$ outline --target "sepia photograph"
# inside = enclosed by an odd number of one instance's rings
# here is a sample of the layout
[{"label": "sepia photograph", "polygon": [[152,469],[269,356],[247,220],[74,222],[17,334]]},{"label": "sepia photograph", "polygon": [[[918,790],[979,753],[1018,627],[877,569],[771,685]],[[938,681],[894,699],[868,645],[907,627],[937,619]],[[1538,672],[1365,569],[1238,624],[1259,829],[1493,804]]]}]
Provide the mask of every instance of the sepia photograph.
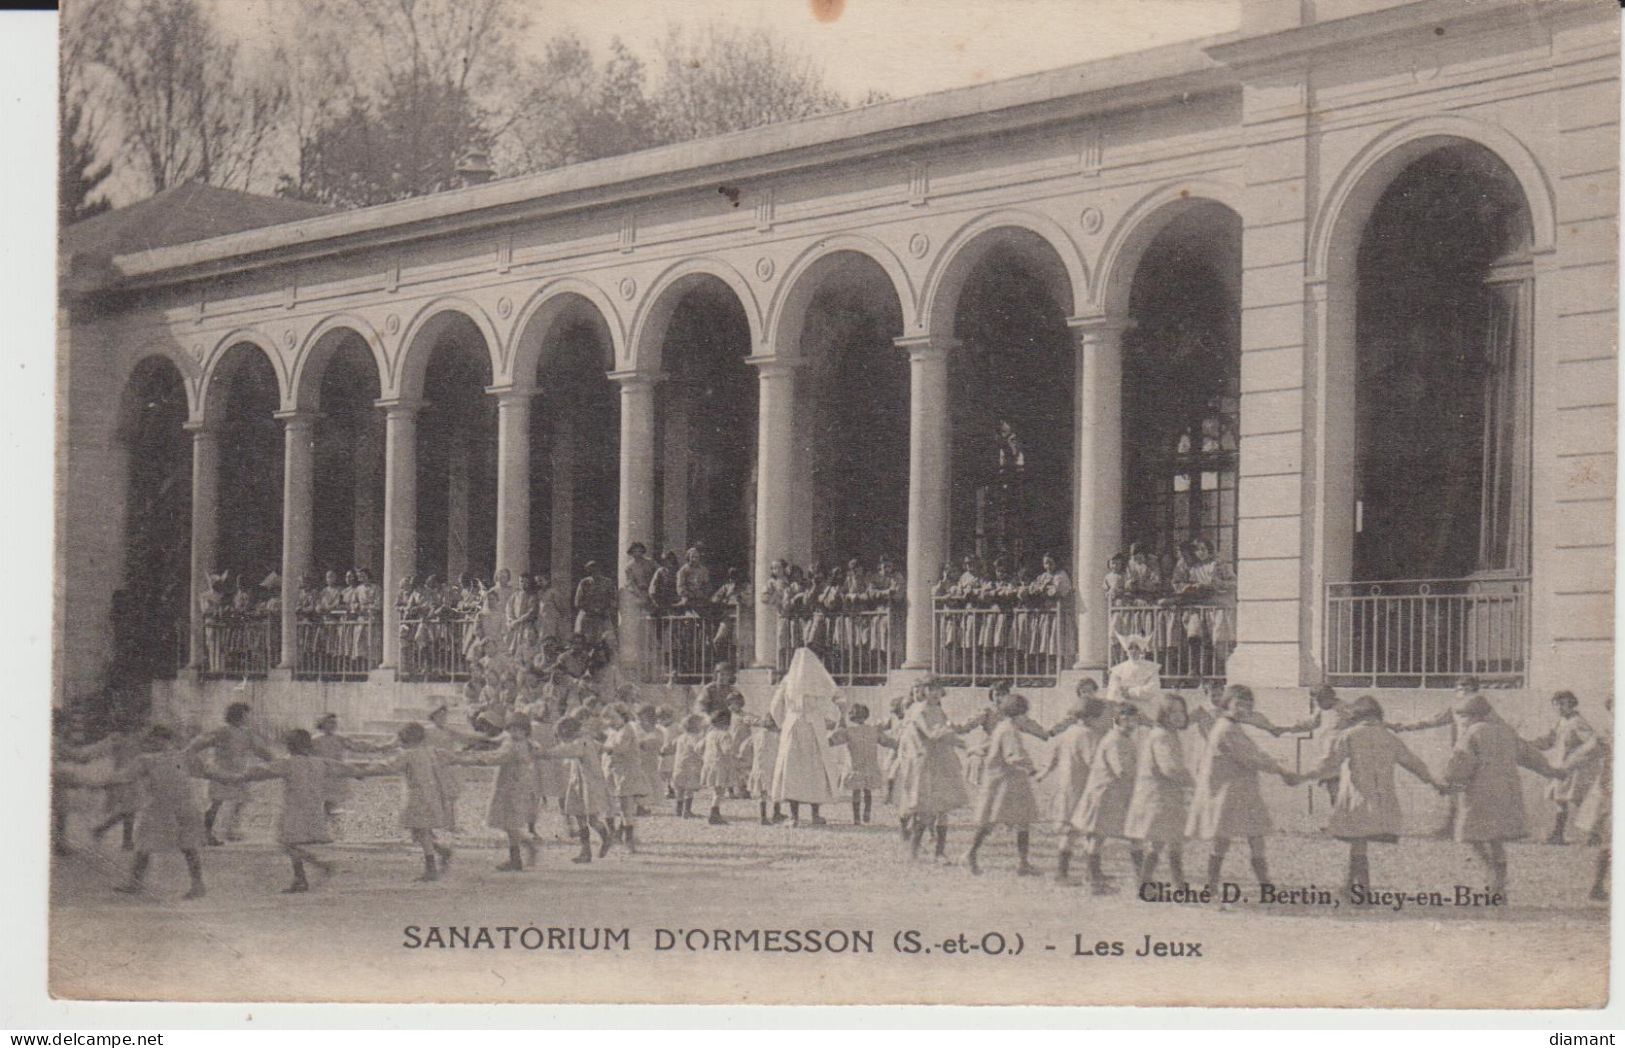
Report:
[{"label": "sepia photograph", "polygon": [[1620,8],[1607,0],[62,0],[59,48],[54,483],[50,682],[49,811],[48,993],[58,1001],[1599,1009],[1609,1004],[1619,279]]}]

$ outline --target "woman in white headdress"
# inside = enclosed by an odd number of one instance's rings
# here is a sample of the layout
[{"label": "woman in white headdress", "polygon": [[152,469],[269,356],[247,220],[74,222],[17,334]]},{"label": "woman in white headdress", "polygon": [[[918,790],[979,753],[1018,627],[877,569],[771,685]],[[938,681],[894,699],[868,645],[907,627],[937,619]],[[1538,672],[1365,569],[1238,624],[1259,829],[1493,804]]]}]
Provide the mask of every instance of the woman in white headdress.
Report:
[{"label": "woman in white headdress", "polygon": [[1110,702],[1134,704],[1144,714],[1161,700],[1160,666],[1148,657],[1149,641],[1145,636],[1138,634],[1118,634],[1117,642],[1127,655],[1126,660],[1112,667],[1109,674],[1105,699]]},{"label": "woman in white headdress", "polygon": [[777,686],[771,699],[770,714],[780,730],[779,748],[773,774],[771,794],[775,802],[789,801],[792,825],[799,824],[800,803],[812,804],[811,823],[818,826],[824,822],[819,813],[820,805],[833,801],[827,735],[840,719],[840,689],[815,654],[808,648],[797,649],[787,672]]}]

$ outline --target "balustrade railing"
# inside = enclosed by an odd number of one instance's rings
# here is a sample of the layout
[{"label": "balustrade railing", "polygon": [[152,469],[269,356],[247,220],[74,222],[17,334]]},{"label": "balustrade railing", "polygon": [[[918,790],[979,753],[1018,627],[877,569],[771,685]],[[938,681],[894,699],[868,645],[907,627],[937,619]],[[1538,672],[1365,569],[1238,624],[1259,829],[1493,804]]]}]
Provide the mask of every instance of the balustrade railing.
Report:
[{"label": "balustrade railing", "polygon": [[1470,674],[1503,687],[1523,685],[1528,651],[1530,581],[1526,576],[1475,579],[1444,579],[1338,583],[1327,584],[1323,646],[1326,674],[1333,685],[1376,687],[1450,688],[1458,675]]},{"label": "balustrade railing", "polygon": [[791,615],[780,620],[776,644],[776,672],[782,674],[787,670],[797,648],[805,646],[814,651],[837,682],[847,686],[883,685],[891,668],[901,668],[905,622],[902,607],[889,607],[826,611],[818,610],[802,615]]},{"label": "balustrade railing", "polygon": [[951,599],[934,601],[933,624],[934,673],[948,686],[985,686],[999,680],[1011,680],[1019,687],[1054,686],[1061,669],[1071,666],[1075,652],[1076,629],[1070,600],[988,607],[963,605]]},{"label": "balustrade railing", "polygon": [[294,675],[296,679],[334,681],[364,679],[382,660],[382,614],[368,615],[344,615],[301,618],[296,625],[296,652]]},{"label": "balustrade railing", "polygon": [[1159,665],[1164,686],[1171,688],[1194,688],[1207,681],[1225,679],[1227,659],[1235,644],[1235,608],[1230,604],[1218,602],[1117,601],[1108,606],[1108,665],[1115,665],[1128,657],[1119,639],[1134,634],[1146,639],[1148,656]]},{"label": "balustrade railing", "polygon": [[216,678],[264,678],[280,661],[280,620],[264,613],[236,614],[206,621],[203,628],[204,650],[203,675]]},{"label": "balustrade railing", "polygon": [[736,666],[754,650],[754,608],[748,604],[688,609],[671,609],[652,613],[622,627],[641,630],[642,676],[647,683],[671,681],[680,684],[697,684],[709,681],[716,663],[726,661]]},{"label": "balustrade railing", "polygon": [[467,680],[471,673],[465,652],[476,625],[476,616],[463,613],[441,613],[424,616],[403,617],[400,624],[401,680],[420,682],[448,682]]}]

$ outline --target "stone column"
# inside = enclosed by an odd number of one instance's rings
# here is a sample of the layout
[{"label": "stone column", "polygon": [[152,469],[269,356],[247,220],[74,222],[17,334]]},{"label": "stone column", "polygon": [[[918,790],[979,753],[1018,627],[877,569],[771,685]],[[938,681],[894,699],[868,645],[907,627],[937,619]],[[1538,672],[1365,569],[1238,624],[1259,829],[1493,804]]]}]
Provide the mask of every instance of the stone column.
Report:
[{"label": "stone column", "polygon": [[358,567],[364,567],[381,579],[381,567],[379,563],[381,494],[381,474],[375,469],[382,443],[382,418],[369,414],[357,420],[352,453],[353,467],[353,562]]},{"label": "stone column", "polygon": [[530,571],[530,435],[532,390],[519,390],[510,388],[488,390],[497,397],[498,411],[496,569],[508,568],[515,577]]},{"label": "stone column", "polygon": [[[792,520],[795,396],[795,375],[799,361],[760,354],[746,360],[758,368],[759,380],[757,501],[754,567],[751,584],[759,589],[769,576],[772,561],[788,556],[792,539]],[[755,605],[755,639],[754,666],[772,668],[776,661],[776,613],[765,601],[756,600]]]},{"label": "stone column", "polygon": [[381,600],[383,607],[383,668],[393,670],[400,666],[399,614],[396,603],[402,580],[416,571],[417,537],[416,531],[417,493],[417,419],[424,402],[412,400],[378,401],[386,413],[384,556]]},{"label": "stone column", "polygon": [[1067,320],[1077,342],[1075,535],[1072,571],[1075,584],[1078,638],[1075,668],[1090,672],[1105,672],[1109,655],[1106,601],[1091,581],[1104,572],[1106,562],[1120,545],[1122,523],[1121,334],[1132,325],[1123,317],[1078,317]]},{"label": "stone column", "polygon": [[277,417],[283,421],[285,454],[280,612],[281,650],[278,667],[292,671],[297,662],[297,610],[301,581],[311,569],[313,526],[314,465],[316,432],[316,417],[312,412],[278,412]]},{"label": "stone column", "polygon": [[552,472],[550,524],[550,579],[561,593],[573,594],[573,539],[575,480],[575,438],[573,422],[566,406],[554,421],[550,468]]},{"label": "stone column", "polygon": [[[687,544],[688,502],[689,493],[688,480],[690,453],[687,388],[679,384],[667,387],[667,395],[662,409],[663,419],[661,448],[663,481],[661,523],[662,545],[676,551],[681,560]],[[658,556],[659,550],[651,549],[652,555]]]},{"label": "stone column", "polygon": [[471,527],[470,510],[470,480],[472,449],[469,444],[469,435],[460,423],[454,423],[445,429],[447,442],[447,490],[445,582],[452,583],[468,571]]},{"label": "stone column", "polygon": [[196,669],[207,669],[207,660],[202,609],[202,597],[209,587],[209,576],[216,568],[218,525],[219,433],[201,423],[188,423],[186,428],[192,432],[191,563],[191,590],[189,594],[190,622],[189,665]]},{"label": "stone column", "polygon": [[948,375],[949,355],[958,344],[954,339],[940,336],[921,336],[896,339],[895,344],[908,352],[910,361],[910,461],[907,573],[907,625],[904,669],[927,670],[933,667],[933,623],[932,590],[947,558],[950,437]]},{"label": "stone column", "polygon": [[[629,560],[626,552],[632,543],[641,542],[654,551],[655,396],[660,374],[640,371],[621,371],[609,376],[620,385],[620,451],[617,553],[619,568],[616,573],[617,584],[624,587],[626,566]],[[642,667],[645,654],[645,634],[641,623],[624,621],[630,609],[641,606],[623,598],[618,604],[623,618],[620,630],[621,649],[627,666]]]}]

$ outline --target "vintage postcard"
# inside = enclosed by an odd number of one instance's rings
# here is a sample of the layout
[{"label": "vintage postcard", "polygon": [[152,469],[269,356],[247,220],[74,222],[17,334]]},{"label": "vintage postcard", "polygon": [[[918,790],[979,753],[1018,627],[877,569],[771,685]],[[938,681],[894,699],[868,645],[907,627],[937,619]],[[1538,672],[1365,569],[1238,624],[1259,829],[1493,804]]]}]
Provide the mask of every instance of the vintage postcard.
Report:
[{"label": "vintage postcard", "polygon": [[62,16],[49,984],[58,999],[126,1001],[979,1004],[1592,1008],[1607,1004],[1613,731],[1620,13],[1608,0],[763,0],[68,0]]}]

